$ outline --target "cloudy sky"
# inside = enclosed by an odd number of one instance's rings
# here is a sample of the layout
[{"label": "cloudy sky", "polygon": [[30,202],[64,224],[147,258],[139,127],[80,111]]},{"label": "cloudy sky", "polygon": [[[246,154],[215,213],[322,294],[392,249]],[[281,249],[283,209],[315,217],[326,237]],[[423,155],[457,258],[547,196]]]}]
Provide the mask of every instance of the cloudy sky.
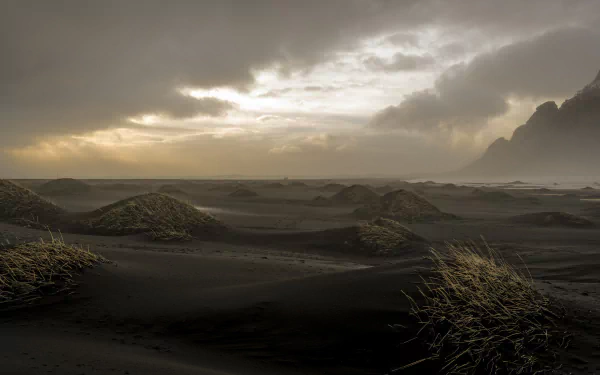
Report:
[{"label": "cloudy sky", "polygon": [[197,177],[223,175],[280,176],[402,175],[408,173],[445,171],[459,168],[478,156],[496,137],[507,136],[530,116],[537,105],[549,99],[560,103],[592,80],[600,69],[600,1],[592,0],[272,0],[166,1],[151,0],[53,1],[5,0],[0,3],[0,171],[2,177]]}]

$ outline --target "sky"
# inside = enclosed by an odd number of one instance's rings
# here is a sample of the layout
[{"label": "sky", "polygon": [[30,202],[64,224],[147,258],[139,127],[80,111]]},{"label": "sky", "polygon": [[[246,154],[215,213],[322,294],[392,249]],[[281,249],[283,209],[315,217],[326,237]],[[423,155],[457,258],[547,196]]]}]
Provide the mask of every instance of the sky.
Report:
[{"label": "sky", "polygon": [[510,137],[514,129],[525,122],[539,104],[551,99],[561,103],[593,80],[600,69],[600,1],[592,0],[274,0],[166,1],[151,0],[53,1],[4,0],[0,4],[0,178],[108,177],[140,177],[287,176],[291,177],[388,176],[444,172],[458,169],[478,158],[497,137]]}]

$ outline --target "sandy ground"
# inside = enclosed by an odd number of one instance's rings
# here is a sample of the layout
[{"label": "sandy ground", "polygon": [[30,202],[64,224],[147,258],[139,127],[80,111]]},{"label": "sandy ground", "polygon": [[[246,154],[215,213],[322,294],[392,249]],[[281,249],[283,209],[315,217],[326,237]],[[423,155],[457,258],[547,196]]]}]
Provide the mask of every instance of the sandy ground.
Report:
[{"label": "sandy ground", "polygon": [[[242,237],[209,242],[197,240],[178,244],[153,243],[142,237],[106,237],[64,234],[65,242],[82,244],[112,261],[85,272],[78,280],[80,285],[71,295],[46,299],[36,306],[0,313],[0,361],[3,374],[383,374],[429,354],[415,345],[401,344],[413,337],[417,326],[394,332],[389,326],[409,321],[409,304],[402,291],[414,295],[420,274],[427,271],[426,251],[407,251],[406,256],[391,258],[364,257],[315,247],[305,241],[285,241],[288,235],[345,226],[357,222],[350,214],[357,206],[314,206],[313,197],[334,195],[317,188],[324,182],[309,181],[307,187],[264,188],[265,181],[246,184],[259,195],[253,198],[231,198],[228,191],[214,190],[218,183],[181,184],[185,200],[208,211],[238,230],[262,236],[260,241],[245,243]],[[460,220],[431,223],[407,224],[413,231],[431,240],[436,247],[449,240],[484,239],[520,267],[523,259],[540,289],[563,302],[573,313],[569,326],[574,338],[570,349],[560,357],[564,374],[592,374],[600,372],[600,230],[516,225],[507,220],[512,215],[543,211],[563,211],[580,214],[594,202],[579,199],[593,197],[595,192],[561,191],[555,194],[575,193],[582,196],[573,198],[506,189],[516,199],[502,202],[476,200],[471,194],[471,188],[426,188],[423,195],[442,210],[460,216]],[[90,211],[138,192],[101,189],[97,180],[93,191],[82,195],[51,197],[53,201],[72,211]],[[49,236],[45,232],[0,223],[0,234],[23,241]],[[436,363],[428,363],[401,373],[433,373]],[[164,182],[137,181],[141,190],[154,191]],[[373,186],[384,182],[369,181]]]}]

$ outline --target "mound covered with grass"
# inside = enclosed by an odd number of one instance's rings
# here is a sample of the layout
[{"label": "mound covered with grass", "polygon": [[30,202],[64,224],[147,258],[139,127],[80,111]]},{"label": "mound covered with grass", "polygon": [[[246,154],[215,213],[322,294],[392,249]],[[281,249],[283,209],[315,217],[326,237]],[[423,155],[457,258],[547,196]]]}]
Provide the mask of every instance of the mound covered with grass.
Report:
[{"label": "mound covered with grass", "polygon": [[186,240],[195,237],[204,237],[214,235],[224,230],[226,226],[210,215],[202,212],[190,205],[167,195],[156,193],[149,193],[120,201],[95,211],[88,215],[82,222],[88,232],[104,235],[118,235],[145,234],[155,240]]},{"label": "mound covered with grass", "polygon": [[600,204],[596,204],[584,208],[582,211],[585,216],[587,216],[595,218],[600,218]]},{"label": "mound covered with grass", "polygon": [[103,261],[103,258],[80,247],[68,245],[58,238],[48,242],[43,241],[27,243],[0,248],[0,307],[24,304],[34,301],[44,296],[53,294],[70,289],[75,285],[73,277],[82,270],[93,266],[97,263]]},{"label": "mound covered with grass", "polygon": [[472,196],[476,197],[477,199],[494,202],[499,201],[504,201],[517,199],[515,197],[503,191],[488,191],[481,189],[477,188],[472,191]]},{"label": "mound covered with grass", "polygon": [[291,181],[293,182],[289,182],[288,186],[293,187],[305,187],[309,186],[305,183],[300,181]]},{"label": "mound covered with grass", "polygon": [[354,215],[361,218],[367,218],[377,216],[385,217],[396,220],[413,222],[418,221],[439,220],[456,218],[455,215],[444,213],[431,203],[421,196],[406,190],[401,189],[386,194],[377,202],[354,211]]},{"label": "mound covered with grass", "polygon": [[107,191],[135,192],[141,192],[145,190],[148,190],[147,186],[144,186],[140,184],[132,183],[103,183],[98,185],[94,185],[99,189]]},{"label": "mound covered with grass", "polygon": [[69,178],[62,178],[60,179],[52,180],[40,186],[37,190],[41,195],[50,196],[72,195],[88,193],[92,190],[92,186],[84,182],[75,179]]},{"label": "mound covered with grass", "polygon": [[262,186],[263,188],[270,189],[282,189],[286,187],[286,186],[281,183],[277,182],[272,182],[274,183],[269,183]]},{"label": "mound covered with grass", "polygon": [[530,213],[511,217],[509,220],[514,223],[548,227],[560,227],[583,228],[592,228],[596,225],[591,221],[583,217],[564,212],[537,212],[535,213]]},{"label": "mound covered with grass", "polygon": [[240,189],[247,189],[249,188],[245,185],[240,183],[222,183],[212,187],[209,189],[210,191],[229,192],[233,192]]},{"label": "mound covered with grass", "polygon": [[184,196],[188,194],[185,192],[176,185],[172,184],[169,184],[165,185],[159,186],[158,193],[170,195]]},{"label": "mound covered with grass", "polygon": [[342,204],[366,204],[378,201],[381,196],[369,188],[362,185],[352,185],[352,186],[344,188],[332,197],[331,198],[332,202]]},{"label": "mound covered with grass", "polygon": [[389,185],[383,185],[385,186],[380,186],[376,188],[375,189],[376,192],[382,194],[386,194],[390,192],[395,190],[394,187],[393,187]]},{"label": "mound covered with grass", "polygon": [[347,187],[346,185],[337,183],[330,183],[323,186],[318,190],[320,190],[324,192],[329,192],[336,193]]},{"label": "mound covered with grass", "polygon": [[383,218],[379,218],[372,221],[359,224],[351,227],[331,229],[324,232],[327,246],[333,249],[371,256],[388,256],[403,255],[408,250],[420,250],[427,246],[428,241],[422,237],[414,233],[406,227],[395,221]]},{"label": "mound covered with grass", "polygon": [[495,252],[488,248],[485,253],[471,245],[459,244],[449,244],[446,252],[432,251],[433,268],[431,277],[425,280],[425,285],[417,302],[409,296],[413,304],[412,312],[423,326],[419,332],[432,353],[432,358],[443,362],[443,374],[540,374],[551,373],[553,352],[568,342],[568,336],[554,324],[563,316],[563,310],[537,291],[532,280],[506,262]]},{"label": "mound covered with grass", "polygon": [[7,180],[0,180],[0,220],[25,224],[30,223],[52,223],[66,211],[52,203],[30,190]]},{"label": "mound covered with grass", "polygon": [[244,198],[251,197],[255,197],[259,195],[254,191],[249,189],[239,189],[229,194],[230,197]]}]

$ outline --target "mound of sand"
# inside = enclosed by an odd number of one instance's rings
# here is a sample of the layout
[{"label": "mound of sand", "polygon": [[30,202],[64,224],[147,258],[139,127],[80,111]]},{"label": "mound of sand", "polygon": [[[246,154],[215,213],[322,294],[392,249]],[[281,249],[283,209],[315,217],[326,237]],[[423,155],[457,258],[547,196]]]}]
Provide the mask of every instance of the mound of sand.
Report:
[{"label": "mound of sand", "polygon": [[587,191],[592,191],[596,190],[595,188],[588,186],[583,188],[580,190]]},{"label": "mound of sand", "polygon": [[65,210],[48,201],[32,191],[7,180],[0,180],[0,220],[24,223],[51,223],[56,220],[59,216],[65,213]]},{"label": "mound of sand", "polygon": [[580,216],[575,215],[563,212],[537,212],[535,213],[530,213],[511,217],[509,220],[514,223],[548,227],[559,227],[582,228],[590,228],[595,227],[595,224],[591,221]]},{"label": "mound of sand", "polygon": [[156,193],[151,193],[137,196],[120,201],[92,212],[82,221],[88,231],[96,234],[107,235],[126,235],[143,233],[157,240],[179,240],[210,236],[220,233],[225,229],[225,225],[210,215],[202,212],[190,205],[167,195]]},{"label": "mound of sand", "polygon": [[131,183],[104,183],[99,185],[95,185],[97,188],[108,191],[112,191],[133,192],[139,192],[148,189],[142,185]]},{"label": "mound of sand", "polygon": [[159,186],[158,193],[170,195],[175,195],[182,196],[187,195],[187,193],[180,189],[177,185],[172,184],[169,184],[165,185]]},{"label": "mound of sand", "polygon": [[422,237],[417,235],[406,227],[395,221],[383,218],[379,218],[369,222],[365,222],[351,227],[331,229],[324,231],[327,246],[359,254],[373,256],[388,256],[401,255],[410,250],[423,250],[428,245],[428,241]]},{"label": "mound of sand", "polygon": [[417,221],[438,220],[456,218],[456,216],[443,212],[436,207],[424,198],[416,194],[406,190],[401,189],[389,193],[380,198],[377,203],[355,210],[354,215],[360,218],[367,218],[377,216],[410,222]]},{"label": "mound of sand", "polygon": [[332,192],[336,193],[347,187],[346,185],[337,183],[329,183],[320,188],[321,191],[326,192]]},{"label": "mound of sand", "polygon": [[393,187],[389,185],[383,185],[385,186],[381,186],[374,189],[377,193],[384,194],[386,194],[390,192],[395,190],[394,187]]},{"label": "mound of sand", "polygon": [[353,185],[343,189],[333,196],[331,199],[333,202],[343,204],[367,204],[372,203],[377,201],[381,198],[377,193],[370,189],[364,186],[360,185]]},{"label": "mound of sand", "polygon": [[248,189],[239,189],[229,194],[230,197],[237,197],[241,198],[246,197],[254,197],[258,196],[258,194],[252,190]]},{"label": "mound of sand", "polygon": [[308,185],[306,183],[298,181],[293,181],[289,183],[288,186],[295,187],[307,187]]},{"label": "mound of sand", "polygon": [[312,206],[328,206],[332,204],[331,200],[329,198],[319,195],[308,202],[307,205]]},{"label": "mound of sand", "polygon": [[72,195],[77,194],[81,194],[86,193],[92,190],[92,187],[88,184],[78,180],[69,178],[63,178],[61,179],[53,180],[46,183],[40,186],[37,190],[39,194],[49,196]]},{"label": "mound of sand", "polygon": [[489,201],[502,201],[511,200],[515,199],[515,197],[503,191],[488,191],[476,188],[472,192],[473,196],[479,199]]},{"label": "mound of sand", "polygon": [[600,218],[600,204],[596,204],[591,206],[585,207],[582,211],[585,216],[587,216],[596,218]]},{"label": "mound of sand", "polygon": [[273,182],[275,183],[270,183],[263,185],[263,188],[272,189],[281,189],[285,188],[285,184],[284,186],[283,184],[278,182]]},{"label": "mound of sand", "polygon": [[225,183],[223,184],[219,184],[210,188],[209,191],[232,192],[233,192],[240,189],[249,189],[246,185],[238,183]]}]

